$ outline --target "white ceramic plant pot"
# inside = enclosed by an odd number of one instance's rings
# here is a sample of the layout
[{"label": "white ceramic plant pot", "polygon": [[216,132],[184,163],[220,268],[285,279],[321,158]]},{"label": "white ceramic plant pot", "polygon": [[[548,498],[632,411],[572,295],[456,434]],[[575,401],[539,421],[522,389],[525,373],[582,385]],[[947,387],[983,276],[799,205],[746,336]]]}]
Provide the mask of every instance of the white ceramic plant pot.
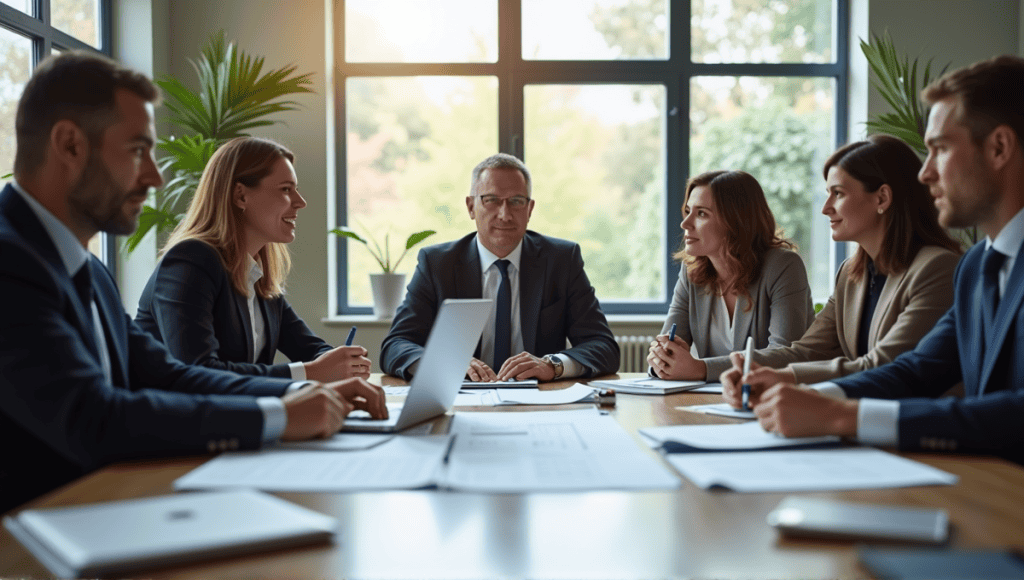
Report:
[{"label": "white ceramic plant pot", "polygon": [[387,273],[370,274],[370,282],[373,299],[373,307],[374,315],[379,319],[385,320],[393,318],[404,297],[405,289],[405,274]]}]

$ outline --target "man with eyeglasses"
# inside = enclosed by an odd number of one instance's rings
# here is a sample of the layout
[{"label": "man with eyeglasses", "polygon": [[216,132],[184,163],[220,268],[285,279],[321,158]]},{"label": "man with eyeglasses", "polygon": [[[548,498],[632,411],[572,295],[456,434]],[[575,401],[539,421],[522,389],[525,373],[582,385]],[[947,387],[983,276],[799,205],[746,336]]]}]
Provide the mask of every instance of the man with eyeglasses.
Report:
[{"label": "man with eyeglasses", "polygon": [[477,231],[456,241],[424,248],[419,254],[417,268],[381,350],[382,371],[408,380],[414,373],[441,301],[450,298],[490,298],[495,305],[466,375],[472,381],[499,381],[534,378],[545,381],[584,376],[588,377],[617,372],[621,355],[584,269],[579,245],[526,230],[534,208],[529,171],[519,159],[501,152],[484,160],[473,169],[471,193],[465,200],[470,217],[476,221]]}]

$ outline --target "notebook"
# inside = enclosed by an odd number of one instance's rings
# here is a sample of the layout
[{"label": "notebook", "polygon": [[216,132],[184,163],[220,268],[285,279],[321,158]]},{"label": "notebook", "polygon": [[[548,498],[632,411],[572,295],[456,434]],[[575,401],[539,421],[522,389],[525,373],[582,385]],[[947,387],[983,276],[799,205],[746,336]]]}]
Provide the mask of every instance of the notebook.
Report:
[{"label": "notebook", "polygon": [[389,407],[389,420],[374,420],[367,416],[349,415],[342,427],[341,431],[366,432],[396,432],[445,413],[452,408],[485,323],[490,312],[492,300],[487,299],[450,299],[443,302],[427,340],[417,371],[412,380],[406,400],[399,413],[394,413]]},{"label": "notebook", "polygon": [[704,381],[679,381],[665,380],[654,377],[645,377],[641,378],[590,381],[591,386],[601,387],[613,389],[618,393],[664,395],[679,392],[689,391],[701,388],[708,384]]},{"label": "notebook", "polygon": [[4,526],[56,577],[69,577],[122,575],[160,566],[327,541],[333,538],[337,523],[335,519],[255,490],[236,489],[227,491],[189,493],[50,509],[29,509],[3,519]]}]

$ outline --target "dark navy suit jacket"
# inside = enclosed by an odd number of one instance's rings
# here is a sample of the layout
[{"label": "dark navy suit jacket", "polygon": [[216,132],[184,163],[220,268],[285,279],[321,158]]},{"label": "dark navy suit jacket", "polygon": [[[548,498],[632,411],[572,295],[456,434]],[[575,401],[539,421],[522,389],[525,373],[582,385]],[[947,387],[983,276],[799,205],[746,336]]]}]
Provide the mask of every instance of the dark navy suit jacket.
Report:
[{"label": "dark navy suit jacket", "polygon": [[[981,264],[985,246],[983,242],[974,246],[961,260],[955,273],[954,305],[912,351],[905,353],[889,364],[835,381],[849,396],[891,399],[901,399],[898,423],[899,448],[906,450],[940,450],[996,454],[1024,464],[1024,302],[1024,252],[1018,255],[995,316],[996,323],[991,335],[984,338],[982,327],[982,282]],[[934,399],[962,380],[966,397]]]},{"label": "dark navy suit jacket", "polygon": [[283,297],[268,300],[256,299],[264,320],[266,346],[253,363],[252,327],[246,297],[236,292],[215,248],[199,240],[188,240],[177,244],[165,253],[143,291],[136,316],[136,323],[164,344],[173,355],[185,363],[233,371],[242,374],[273,376],[287,378],[291,376],[287,364],[272,364],[278,349],[293,362],[306,362],[331,349],[331,345],[314,335]]},{"label": "dark navy suit jacket", "polygon": [[[618,372],[620,351],[584,270],[579,244],[527,231],[523,240],[519,279],[521,325],[525,351],[537,356],[563,352],[586,367],[585,377]],[[419,252],[417,268],[409,285],[404,302],[398,310],[389,333],[381,345],[381,368],[385,373],[409,379],[408,367],[419,359],[441,303],[447,298],[480,298],[482,294],[480,260],[474,233],[455,241],[426,248]],[[573,347],[566,349],[567,338]],[[479,357],[479,344],[475,356]]]},{"label": "dark navy suit jacket", "polygon": [[94,258],[87,261],[110,355],[112,380],[108,381],[102,368],[92,326],[91,308],[82,302],[52,240],[25,201],[8,184],[0,194],[0,294],[8,305],[0,319],[0,442],[0,513],[107,463],[131,458],[203,453],[226,446],[252,450],[260,446],[264,418],[253,396],[281,396],[290,381],[251,377],[185,365],[172,357],[164,347],[141,329],[125,314],[114,280],[104,266]]}]

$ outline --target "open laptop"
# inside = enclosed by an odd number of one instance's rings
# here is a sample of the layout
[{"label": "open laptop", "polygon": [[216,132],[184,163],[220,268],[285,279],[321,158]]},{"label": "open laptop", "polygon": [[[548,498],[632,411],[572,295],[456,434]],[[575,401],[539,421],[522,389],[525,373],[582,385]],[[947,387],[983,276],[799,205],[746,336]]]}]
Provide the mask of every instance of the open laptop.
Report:
[{"label": "open laptop", "polygon": [[492,301],[488,299],[449,299],[442,303],[427,341],[405,402],[399,413],[389,407],[389,420],[376,420],[349,415],[342,427],[341,431],[386,433],[398,431],[445,413],[451,409],[462,383],[471,358],[489,314]]}]

